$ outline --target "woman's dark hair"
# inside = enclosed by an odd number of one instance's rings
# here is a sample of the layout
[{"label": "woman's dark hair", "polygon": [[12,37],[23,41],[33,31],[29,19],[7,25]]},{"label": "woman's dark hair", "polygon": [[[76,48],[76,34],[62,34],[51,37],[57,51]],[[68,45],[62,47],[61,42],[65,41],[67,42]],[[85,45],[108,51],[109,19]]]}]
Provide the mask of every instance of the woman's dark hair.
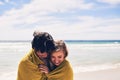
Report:
[{"label": "woman's dark hair", "polygon": [[53,38],[49,33],[45,32],[34,32],[33,36],[34,36],[33,40],[32,41],[32,48],[36,51],[41,51],[41,53],[47,52],[48,53],[53,50],[54,50],[55,46],[54,48],[54,39]]}]

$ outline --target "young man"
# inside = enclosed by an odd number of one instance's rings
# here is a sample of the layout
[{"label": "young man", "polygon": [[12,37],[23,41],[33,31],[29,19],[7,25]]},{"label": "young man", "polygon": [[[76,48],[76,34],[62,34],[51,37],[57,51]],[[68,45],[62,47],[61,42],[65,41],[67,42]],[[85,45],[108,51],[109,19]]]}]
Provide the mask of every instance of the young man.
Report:
[{"label": "young man", "polygon": [[48,66],[49,68],[49,60],[47,58],[49,54],[47,53],[50,53],[53,49],[54,51],[54,41],[52,37],[49,33],[45,32],[34,32],[33,36],[34,36],[33,40],[32,41],[32,48],[29,53],[25,56],[24,57],[20,62],[19,64],[18,71],[17,80],[42,80],[42,77],[46,78],[44,76],[46,75],[40,71],[39,70],[38,65],[42,64]]}]

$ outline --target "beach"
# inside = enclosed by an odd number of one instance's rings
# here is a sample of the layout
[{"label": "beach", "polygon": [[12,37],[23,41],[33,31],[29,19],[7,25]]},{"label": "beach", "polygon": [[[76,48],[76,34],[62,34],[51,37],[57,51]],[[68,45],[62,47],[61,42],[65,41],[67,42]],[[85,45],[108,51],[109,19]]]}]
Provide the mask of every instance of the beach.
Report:
[{"label": "beach", "polygon": [[74,80],[120,80],[120,68],[115,69],[103,70],[99,71],[87,72],[81,72],[78,74],[74,74]]},{"label": "beach", "polygon": [[[120,68],[116,69],[112,69],[106,70],[97,71],[89,72],[81,72],[76,74],[75,72],[74,76],[74,80],[120,80]],[[0,75],[0,79],[3,80],[16,80],[16,72],[17,71],[6,74]]]},{"label": "beach", "polygon": [[[71,65],[74,73],[74,80],[120,80],[120,46],[120,42],[113,41],[113,42],[106,41],[94,42],[77,42],[73,41],[75,42],[66,42],[68,48],[69,54],[67,58]],[[2,80],[16,80],[17,74],[17,70],[19,62],[26,53],[28,53],[31,48],[31,42],[27,41],[29,42],[0,42],[0,78]]]}]

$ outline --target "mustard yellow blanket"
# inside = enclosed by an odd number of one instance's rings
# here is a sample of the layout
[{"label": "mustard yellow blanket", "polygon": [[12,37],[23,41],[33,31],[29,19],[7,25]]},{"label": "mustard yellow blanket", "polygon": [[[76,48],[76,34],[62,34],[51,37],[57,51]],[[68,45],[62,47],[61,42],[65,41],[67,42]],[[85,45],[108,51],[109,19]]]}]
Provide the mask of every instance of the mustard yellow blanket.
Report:
[{"label": "mustard yellow blanket", "polygon": [[66,60],[63,61],[61,65],[54,70],[52,71],[48,74],[41,73],[38,68],[38,64],[44,64],[35,54],[33,49],[28,53],[29,54],[25,56],[21,61],[19,65],[18,70],[17,80],[73,80],[73,72],[71,67],[68,61]]}]

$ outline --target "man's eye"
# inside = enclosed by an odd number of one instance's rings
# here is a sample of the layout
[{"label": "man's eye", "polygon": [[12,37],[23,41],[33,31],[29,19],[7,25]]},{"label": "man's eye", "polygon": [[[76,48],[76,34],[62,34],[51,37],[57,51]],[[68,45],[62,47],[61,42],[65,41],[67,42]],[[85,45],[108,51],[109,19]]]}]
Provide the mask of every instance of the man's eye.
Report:
[{"label": "man's eye", "polygon": [[55,58],[53,55],[51,58]]}]

